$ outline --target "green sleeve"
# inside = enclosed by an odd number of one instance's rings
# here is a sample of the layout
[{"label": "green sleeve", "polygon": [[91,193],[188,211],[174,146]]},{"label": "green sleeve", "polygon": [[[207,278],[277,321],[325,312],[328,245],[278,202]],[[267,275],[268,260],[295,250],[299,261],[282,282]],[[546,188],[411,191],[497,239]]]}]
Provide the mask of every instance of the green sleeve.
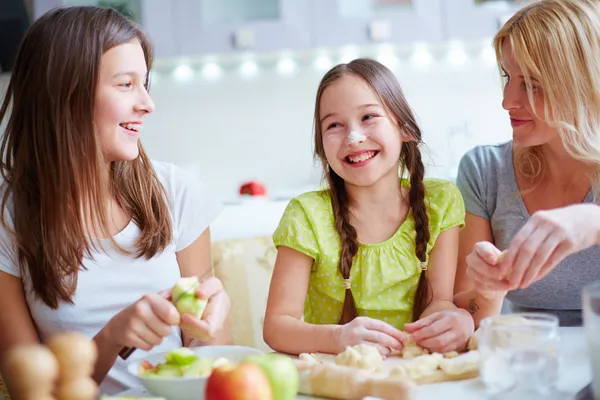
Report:
[{"label": "green sleeve", "polygon": [[465,207],[463,198],[457,186],[453,182],[449,182],[445,185],[445,189],[442,194],[443,204],[440,208],[441,213],[440,213],[439,218],[441,218],[440,225],[440,233],[455,227],[464,227],[465,217]]},{"label": "green sleeve", "polygon": [[292,199],[286,208],[279,224],[273,236],[274,245],[277,247],[284,246],[294,249],[309,256],[318,262],[319,254],[319,247],[315,231],[307,213],[301,202],[296,199]]}]

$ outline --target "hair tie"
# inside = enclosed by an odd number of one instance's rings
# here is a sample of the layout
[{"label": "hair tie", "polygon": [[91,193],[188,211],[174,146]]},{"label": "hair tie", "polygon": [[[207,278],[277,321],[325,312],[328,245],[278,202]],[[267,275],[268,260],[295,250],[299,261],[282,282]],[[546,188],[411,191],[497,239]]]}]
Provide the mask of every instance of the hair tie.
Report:
[{"label": "hair tie", "polygon": [[427,262],[421,262],[420,264],[422,272],[423,271],[427,271],[428,267]]},{"label": "hair tie", "polygon": [[347,290],[351,289],[351,280],[349,279],[344,279],[343,284],[344,284],[344,288]]}]

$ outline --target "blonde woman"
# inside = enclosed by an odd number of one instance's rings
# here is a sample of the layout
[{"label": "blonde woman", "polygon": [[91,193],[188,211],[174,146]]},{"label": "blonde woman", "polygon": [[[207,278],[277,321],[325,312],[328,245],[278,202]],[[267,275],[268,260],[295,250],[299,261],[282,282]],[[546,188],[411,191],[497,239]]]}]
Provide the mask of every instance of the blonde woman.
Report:
[{"label": "blonde woman", "polygon": [[581,325],[580,294],[584,283],[600,279],[600,208],[596,205],[600,191],[600,56],[600,2],[589,0],[545,0],[527,6],[514,15],[501,29],[494,40],[498,64],[505,81],[503,107],[508,112],[513,130],[513,141],[495,146],[480,146],[467,153],[461,161],[458,182],[466,207],[466,228],[461,232],[455,303],[471,312],[477,324],[483,318],[500,312],[504,298],[508,299],[513,311],[535,310],[554,313],[559,317],[561,325]]}]

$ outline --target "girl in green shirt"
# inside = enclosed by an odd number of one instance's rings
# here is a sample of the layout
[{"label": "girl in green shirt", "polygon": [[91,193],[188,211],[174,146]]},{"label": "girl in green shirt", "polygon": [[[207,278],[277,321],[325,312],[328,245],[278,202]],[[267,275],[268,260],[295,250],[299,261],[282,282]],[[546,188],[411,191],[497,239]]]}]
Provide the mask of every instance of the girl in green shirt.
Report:
[{"label": "girl in green shirt", "polygon": [[[374,344],[384,356],[394,349],[400,349],[408,334],[420,345],[434,351],[445,352],[464,348],[473,330],[473,321],[469,313],[453,305],[453,290],[457,259],[458,230],[463,226],[465,212],[461,194],[452,182],[436,179],[424,179],[424,167],[420,155],[421,133],[411,110],[393,73],[376,61],[358,58],[350,63],[336,66],[324,76],[318,89],[315,110],[315,156],[322,162],[329,189],[302,194],[290,201],[273,237],[278,252],[271,284],[264,326],[264,339],[273,350],[293,354],[308,352],[340,353],[346,346],[364,343]],[[399,178],[399,170],[408,172],[408,179]]]}]

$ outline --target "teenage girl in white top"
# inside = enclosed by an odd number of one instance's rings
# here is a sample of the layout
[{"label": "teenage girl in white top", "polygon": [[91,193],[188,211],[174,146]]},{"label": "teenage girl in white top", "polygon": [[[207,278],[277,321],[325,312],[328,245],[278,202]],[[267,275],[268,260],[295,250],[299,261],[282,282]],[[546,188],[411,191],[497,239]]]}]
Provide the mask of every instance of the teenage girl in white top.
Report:
[{"label": "teenage girl in white top", "polygon": [[[148,73],[152,63],[152,47],[137,26],[113,10],[93,7],[56,8],[38,19],[30,28],[21,45],[0,114],[0,124],[6,124],[0,168],[4,182],[1,188],[0,270],[0,359],[13,346],[37,343],[60,331],[80,331],[96,341],[99,356],[93,377],[101,386],[101,393],[113,394],[134,387],[137,381],[126,373],[124,361],[117,356],[123,346],[139,348],[128,360],[176,347],[223,343],[228,335],[226,320],[229,309],[229,299],[219,280],[211,275],[209,225],[219,213],[220,207],[197,181],[174,165],[149,161],[139,140],[144,117],[155,109],[148,93]],[[168,290],[180,277],[194,275],[204,280],[198,294],[209,299],[204,321],[186,315],[182,318],[168,299]]]}]

